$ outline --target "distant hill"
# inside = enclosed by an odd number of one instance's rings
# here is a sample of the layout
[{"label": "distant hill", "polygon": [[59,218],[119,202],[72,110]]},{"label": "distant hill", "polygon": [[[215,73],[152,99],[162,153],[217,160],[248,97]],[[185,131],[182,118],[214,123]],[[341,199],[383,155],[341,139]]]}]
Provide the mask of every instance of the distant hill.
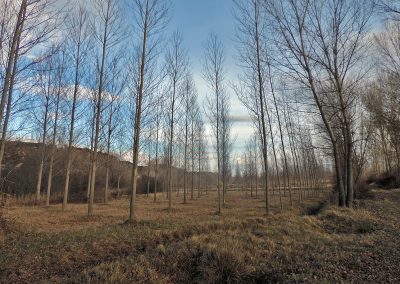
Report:
[{"label": "distant hill", "polygon": [[[34,194],[41,152],[41,144],[32,142],[12,141],[8,141],[6,145],[5,157],[2,172],[3,191],[18,196]],[[90,160],[90,150],[86,148],[74,148],[72,171],[70,181],[70,197],[71,201],[78,201],[86,198]],[[131,162],[119,160],[117,156],[111,154],[110,159],[110,186],[115,192],[119,184],[120,191],[126,193],[130,190],[132,164]],[[58,146],[55,153],[55,159],[53,171],[52,194],[52,199],[60,199],[62,194],[65,180],[65,172],[67,157],[67,146]],[[101,192],[104,191],[106,171],[105,165],[106,161],[106,154],[98,153],[98,165],[96,179],[96,198],[103,198]],[[153,192],[154,182],[153,178],[147,179],[148,170],[147,166],[143,167],[139,165],[138,170],[139,177],[137,190],[138,194],[147,192],[147,183],[149,179],[150,192]],[[168,166],[160,164],[158,168],[158,191],[162,191],[165,186],[165,177],[168,176]],[[42,182],[42,192],[45,193],[47,186],[49,163],[50,146],[47,146],[46,153],[46,161],[43,173]],[[174,185],[178,186],[183,184],[183,169],[173,168]],[[201,173],[203,179],[209,181],[215,179],[216,175],[213,173]],[[150,170],[150,177],[155,176],[153,165]],[[195,175],[197,185],[197,172]],[[188,178],[189,183],[192,181]]]}]

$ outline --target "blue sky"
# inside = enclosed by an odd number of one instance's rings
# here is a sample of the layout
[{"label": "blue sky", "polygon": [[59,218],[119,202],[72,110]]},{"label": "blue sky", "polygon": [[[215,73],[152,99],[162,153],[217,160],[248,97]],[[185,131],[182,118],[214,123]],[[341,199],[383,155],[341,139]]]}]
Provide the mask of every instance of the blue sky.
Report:
[{"label": "blue sky", "polygon": [[173,10],[173,18],[169,26],[169,32],[178,29],[183,32],[186,44],[192,57],[201,56],[205,39],[210,32],[216,32],[224,43],[227,50],[231,53],[233,47],[231,40],[234,34],[234,21],[231,12],[233,2],[230,0],[173,0],[174,5]]},{"label": "blue sky", "polygon": [[[192,65],[196,84],[199,94],[199,102],[202,103],[208,91],[207,87],[201,76],[202,60],[205,42],[210,32],[216,33],[224,45],[226,53],[225,64],[227,75],[226,84],[236,79],[238,71],[237,63],[235,60],[235,48],[233,40],[235,31],[235,21],[232,15],[233,4],[233,0],[173,0],[173,17],[167,29],[167,34],[171,34],[173,31],[178,30],[182,32],[184,40],[184,44],[188,51]],[[244,150],[244,144],[253,131],[250,123],[242,122],[238,122],[233,124],[232,136],[236,138],[235,148],[234,152],[237,153]],[[228,87],[231,100],[231,107],[232,113],[236,116],[247,116],[247,111]]]}]

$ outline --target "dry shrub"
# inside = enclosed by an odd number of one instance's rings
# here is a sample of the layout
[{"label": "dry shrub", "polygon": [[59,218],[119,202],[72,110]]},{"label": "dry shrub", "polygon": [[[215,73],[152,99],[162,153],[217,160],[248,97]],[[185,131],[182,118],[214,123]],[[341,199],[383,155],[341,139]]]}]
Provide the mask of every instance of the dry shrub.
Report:
[{"label": "dry shrub", "polygon": [[339,208],[335,208],[332,210],[330,210],[320,216],[320,219],[323,223],[322,227],[325,231],[329,233],[344,234],[352,234],[356,233],[360,234],[371,233],[377,229],[378,222],[368,211],[362,210],[343,209]]},{"label": "dry shrub", "polygon": [[312,205],[306,208],[306,215],[308,215],[312,216],[317,215],[322,213],[328,208],[329,204],[329,200],[325,200],[313,205]]},{"label": "dry shrub", "polygon": [[174,275],[173,282],[178,283],[243,283],[250,273],[250,271],[245,261],[245,252],[232,248],[229,249],[221,244],[207,243],[194,239],[169,245],[163,252],[164,256],[161,263],[157,267],[164,264],[164,269],[163,273],[167,275]]},{"label": "dry shrub", "polygon": [[131,257],[127,258],[122,261],[118,261],[106,263],[103,263],[90,269],[83,271],[80,275],[65,282],[76,283],[158,283],[156,284],[169,283],[156,272],[148,261],[145,256],[140,256],[136,257]]},{"label": "dry shrub", "polygon": [[209,283],[242,283],[248,274],[248,270],[245,263],[242,258],[236,253],[232,250],[222,249],[215,249],[213,250],[209,250],[204,253],[201,262],[200,271],[202,272],[201,277],[204,282]]},{"label": "dry shrub", "polygon": [[354,188],[354,198],[357,199],[373,199],[375,196],[373,192],[372,192],[369,184],[365,181],[360,181]]},{"label": "dry shrub", "polygon": [[382,173],[384,174],[377,175],[373,175],[367,178],[366,183],[374,185],[378,187],[379,188],[386,189],[399,188],[400,186],[400,177],[398,173]]}]

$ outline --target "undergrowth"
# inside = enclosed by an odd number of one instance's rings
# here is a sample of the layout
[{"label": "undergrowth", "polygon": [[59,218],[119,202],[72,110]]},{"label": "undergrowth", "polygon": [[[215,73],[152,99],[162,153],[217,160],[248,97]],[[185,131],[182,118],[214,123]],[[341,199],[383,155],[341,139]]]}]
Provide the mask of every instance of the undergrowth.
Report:
[{"label": "undergrowth", "polygon": [[393,191],[382,200],[368,200],[363,208],[354,210],[323,206],[318,210],[318,214],[304,215],[295,210],[275,214],[267,218],[222,215],[196,221],[196,214],[187,215],[187,219],[167,220],[149,220],[130,225],[121,223],[82,230],[56,233],[19,231],[11,233],[0,247],[0,283],[34,283],[38,282],[65,283],[257,283],[284,282],[395,282],[400,280],[398,270],[393,269],[400,259],[400,254],[396,239],[400,231],[396,217],[399,213],[398,203],[400,191]]}]

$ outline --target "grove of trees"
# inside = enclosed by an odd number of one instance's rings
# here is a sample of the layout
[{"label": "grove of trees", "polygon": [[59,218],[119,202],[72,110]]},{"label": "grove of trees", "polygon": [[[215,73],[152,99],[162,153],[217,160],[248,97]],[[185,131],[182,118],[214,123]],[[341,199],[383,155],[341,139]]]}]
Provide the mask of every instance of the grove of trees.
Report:
[{"label": "grove of trees", "polygon": [[[32,196],[35,205],[61,203],[63,211],[68,209],[68,203],[78,197],[88,203],[88,216],[93,215],[95,202],[107,203],[112,196],[128,195],[130,199],[129,222],[137,220],[137,193],[153,194],[154,203],[158,201],[160,194],[168,200],[168,209],[172,209],[175,202],[187,203],[211,191],[217,192],[215,205],[217,213],[222,213],[230,190],[240,190],[251,198],[264,198],[266,215],[270,214],[270,196],[278,196],[283,210],[282,197],[288,197],[291,205],[318,194],[319,190],[330,186],[336,194],[338,206],[352,207],[355,193],[361,189],[368,176],[386,174],[400,181],[400,84],[400,3],[395,1],[349,0],[232,0],[235,35],[231,42],[235,48],[235,59],[228,57],[225,44],[219,35],[211,31],[205,39],[201,58],[192,58],[190,50],[186,48],[185,35],[178,30],[169,35],[169,25],[174,9],[172,0],[91,0],[87,1],[31,0],[0,0],[0,191],[19,196]],[[236,99],[247,110],[254,132],[243,147],[237,147],[232,107]],[[234,80],[230,79],[227,61],[234,60],[239,71]],[[203,94],[199,93],[195,75],[196,71],[208,90]],[[202,66],[201,70],[195,70],[194,61]]]}]

